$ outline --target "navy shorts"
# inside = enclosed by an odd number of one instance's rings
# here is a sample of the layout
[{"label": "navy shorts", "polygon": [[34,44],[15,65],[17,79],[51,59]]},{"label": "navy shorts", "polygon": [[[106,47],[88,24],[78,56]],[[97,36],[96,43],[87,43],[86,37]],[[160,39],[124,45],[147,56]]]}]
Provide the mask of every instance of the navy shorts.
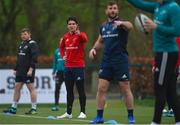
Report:
[{"label": "navy shorts", "polygon": [[99,72],[99,77],[100,79],[104,79],[110,81],[114,79],[120,81],[129,81],[130,79],[129,71],[129,67],[128,63],[121,63],[112,65],[105,64],[101,64]]},{"label": "navy shorts", "polygon": [[64,72],[65,76],[65,81],[72,81],[73,80],[74,81],[79,80],[83,80],[85,75],[83,74],[85,74],[84,69],[84,67],[79,67],[75,68],[77,67],[73,68],[75,67],[72,68],[66,67]]},{"label": "navy shorts", "polygon": [[35,79],[34,75],[32,76],[16,76],[15,81],[16,82],[20,82],[28,84],[30,83],[34,83],[34,79]]}]

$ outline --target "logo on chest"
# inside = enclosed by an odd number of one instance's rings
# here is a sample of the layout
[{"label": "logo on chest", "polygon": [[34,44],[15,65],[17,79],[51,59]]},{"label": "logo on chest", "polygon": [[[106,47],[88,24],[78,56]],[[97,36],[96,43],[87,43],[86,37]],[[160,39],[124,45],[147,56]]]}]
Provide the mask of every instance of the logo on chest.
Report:
[{"label": "logo on chest", "polygon": [[73,38],[73,43],[75,43],[77,39],[78,38]]},{"label": "logo on chest", "polygon": [[110,34],[111,34],[111,31],[108,31],[105,33]]},{"label": "logo on chest", "polygon": [[24,45],[24,49],[27,49],[28,48],[27,44],[25,47]]},{"label": "logo on chest", "polygon": [[69,42],[69,39],[66,39],[65,43],[66,41],[66,43]]},{"label": "logo on chest", "polygon": [[102,32],[106,31],[105,30],[104,26],[102,29]]}]

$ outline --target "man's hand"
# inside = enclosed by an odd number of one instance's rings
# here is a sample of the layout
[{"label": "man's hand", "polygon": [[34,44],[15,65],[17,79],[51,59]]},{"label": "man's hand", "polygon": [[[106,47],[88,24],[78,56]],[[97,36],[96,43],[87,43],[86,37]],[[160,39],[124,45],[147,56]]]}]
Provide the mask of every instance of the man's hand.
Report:
[{"label": "man's hand", "polygon": [[131,22],[127,21],[114,21],[114,24],[112,24],[116,27],[121,27],[129,31],[134,28],[133,27],[133,26]]},{"label": "man's hand", "polygon": [[64,62],[66,60],[66,56],[64,56],[63,58]]},{"label": "man's hand", "polygon": [[114,26],[117,27],[122,25],[124,23],[121,21],[114,21]]},{"label": "man's hand", "polygon": [[147,19],[145,22],[144,27],[147,32],[151,32],[152,30],[157,28],[157,24],[150,19]]},{"label": "man's hand", "polygon": [[56,75],[54,74],[52,74],[53,80],[57,79],[56,78]]},{"label": "man's hand", "polygon": [[78,31],[77,29],[75,33],[79,36],[80,34],[80,30],[78,28]]},{"label": "man's hand", "polygon": [[92,48],[89,53],[89,57],[90,59],[94,59],[94,58],[96,55],[96,49],[94,48]]},{"label": "man's hand", "polygon": [[29,68],[28,73],[27,71],[27,76],[32,76],[33,70],[33,68]]},{"label": "man's hand", "polygon": [[155,68],[157,67],[153,66],[152,68],[152,72],[154,75],[155,72]]}]

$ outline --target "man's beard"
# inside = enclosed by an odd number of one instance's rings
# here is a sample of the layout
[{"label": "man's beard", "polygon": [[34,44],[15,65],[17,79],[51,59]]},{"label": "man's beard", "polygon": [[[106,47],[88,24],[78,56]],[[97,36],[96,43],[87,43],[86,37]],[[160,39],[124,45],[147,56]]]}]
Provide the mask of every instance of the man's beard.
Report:
[{"label": "man's beard", "polygon": [[113,17],[109,14],[108,13],[108,18],[112,20],[116,18],[118,15],[116,14],[113,15]]}]

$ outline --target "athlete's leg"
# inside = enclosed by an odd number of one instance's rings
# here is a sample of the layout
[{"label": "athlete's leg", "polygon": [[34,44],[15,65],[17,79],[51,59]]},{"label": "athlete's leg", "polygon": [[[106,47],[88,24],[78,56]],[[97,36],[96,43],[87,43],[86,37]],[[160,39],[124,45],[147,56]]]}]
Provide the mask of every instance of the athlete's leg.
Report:
[{"label": "athlete's leg", "polygon": [[65,79],[65,82],[67,94],[67,112],[68,114],[72,114],[72,107],[74,100],[74,92],[73,94],[74,86],[74,80],[71,80]]},{"label": "athlete's leg", "polygon": [[168,92],[167,97],[167,102],[168,100],[171,105],[171,109],[172,107],[175,116],[175,120],[176,122],[180,122],[180,104],[178,100],[177,94],[175,90],[176,90],[176,77],[175,77],[172,79],[171,80],[168,85],[167,94]]},{"label": "athlete's leg", "polygon": [[93,124],[102,123],[104,122],[103,115],[104,109],[106,98],[106,93],[109,86],[110,79],[111,81],[113,78],[113,74],[112,67],[110,65],[106,65],[102,63],[99,71],[99,80],[97,93],[96,97],[97,109],[97,114],[96,118],[91,121],[90,123]]},{"label": "athlete's leg", "polygon": [[13,98],[13,102],[11,107],[12,107],[16,108],[17,106],[17,102],[18,104],[21,94],[21,90],[23,86],[23,83],[21,82],[16,82],[15,85],[14,93]]},{"label": "athlete's leg", "polygon": [[134,100],[133,95],[130,88],[130,82],[128,81],[122,81],[120,82],[119,83],[120,89],[124,97],[125,104],[127,109],[128,115],[128,122],[133,124],[134,122],[135,124],[135,120],[133,112],[134,110]]},{"label": "athlete's leg", "polygon": [[168,76],[169,76],[167,82],[167,92],[166,94],[168,103],[170,103],[174,112],[175,116],[175,120],[176,122],[180,122],[180,103],[179,103],[176,91],[177,76],[175,70],[176,63],[177,57],[177,55],[172,53],[173,54],[168,55],[171,56],[168,58],[170,58],[168,62],[168,70],[167,68]]},{"label": "athlete's leg", "polygon": [[57,81],[55,84],[55,105],[56,107],[59,103],[59,96],[61,84],[60,85]]},{"label": "athlete's leg", "polygon": [[158,124],[162,123],[161,122],[161,117],[162,111],[165,106],[166,98],[166,91],[164,87],[158,84],[158,82],[155,82],[154,86],[155,100],[155,106],[154,113],[153,122],[157,123]]},{"label": "athlete's leg", "polygon": [[76,83],[77,88],[79,95],[80,108],[82,108],[80,110],[82,111],[79,111],[85,113],[86,99],[86,97],[84,85],[84,79],[79,79],[81,80],[77,80]]},{"label": "athlete's leg", "polygon": [[17,110],[17,105],[21,95],[21,89],[23,85],[23,83],[21,82],[16,82],[15,85],[14,93],[13,97],[13,101],[11,106],[12,107],[8,109],[3,111],[5,113],[9,113],[16,114]]},{"label": "athlete's leg", "polygon": [[130,88],[130,82],[128,81],[122,81],[120,82],[119,83],[120,89],[121,91],[124,96],[125,101],[124,99],[127,109],[129,110],[133,110],[134,108],[134,102],[133,95]]},{"label": "athlete's leg", "polygon": [[96,115],[103,117],[103,112],[106,100],[106,93],[109,86],[109,81],[104,79],[99,79],[99,81],[97,93],[96,97],[97,107],[97,112],[98,114]]},{"label": "athlete's leg", "polygon": [[34,83],[30,83],[26,84],[26,85],[30,93],[31,101],[32,105],[32,109],[36,109],[37,107],[37,96],[36,91],[34,85]]},{"label": "athlete's leg", "polygon": [[63,72],[57,72],[56,76],[55,87],[55,105],[57,106],[59,103],[60,89],[62,84],[64,80]]},{"label": "athlete's leg", "polygon": [[166,96],[167,83],[168,75],[168,71],[165,70],[167,70],[168,62],[168,53],[156,53],[155,59],[156,65],[156,67],[154,75],[154,85],[155,101],[154,114],[153,118],[153,122],[159,124],[161,123],[161,117],[164,106],[165,108]]}]

